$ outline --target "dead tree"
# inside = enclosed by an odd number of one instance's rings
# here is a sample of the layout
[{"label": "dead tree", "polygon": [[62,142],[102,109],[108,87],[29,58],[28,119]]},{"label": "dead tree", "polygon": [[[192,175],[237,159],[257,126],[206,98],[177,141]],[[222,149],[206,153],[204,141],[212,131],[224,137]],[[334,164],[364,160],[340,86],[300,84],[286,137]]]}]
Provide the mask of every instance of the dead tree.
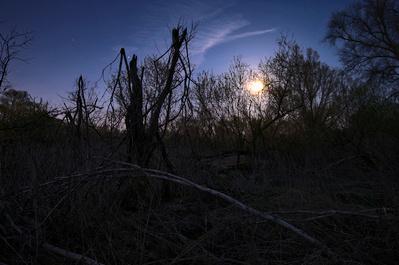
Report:
[{"label": "dead tree", "polygon": [[[192,33],[188,33],[186,28],[179,27],[172,29],[172,43],[168,50],[161,56],[151,61],[153,65],[152,71],[157,80],[154,85],[145,87],[144,82],[149,71],[144,65],[139,72],[137,56],[133,55],[129,63],[124,48],[120,51],[118,72],[111,88],[111,105],[114,98],[119,98],[120,104],[125,111],[125,119],[128,161],[136,163],[143,167],[148,167],[156,150],[160,151],[163,160],[170,171],[173,171],[173,167],[167,155],[166,148],[163,142],[165,136],[169,125],[179,116],[188,98],[188,90],[190,86],[192,69],[190,63],[188,51],[188,44],[192,38]],[[150,98],[144,95],[146,92],[150,94]],[[164,78],[158,78],[161,74]],[[174,95],[179,94],[177,98]]]}]

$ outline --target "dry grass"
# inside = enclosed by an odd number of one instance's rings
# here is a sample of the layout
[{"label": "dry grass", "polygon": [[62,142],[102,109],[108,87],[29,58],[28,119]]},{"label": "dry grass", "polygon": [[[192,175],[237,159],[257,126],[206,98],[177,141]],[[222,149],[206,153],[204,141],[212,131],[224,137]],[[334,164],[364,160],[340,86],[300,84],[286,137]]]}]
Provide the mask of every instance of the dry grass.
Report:
[{"label": "dry grass", "polygon": [[[78,263],[127,264],[395,264],[399,257],[398,194],[399,186],[393,164],[385,170],[365,168],[362,158],[338,159],[328,162],[320,158],[318,164],[304,163],[293,156],[275,153],[266,158],[261,156],[251,160],[251,168],[233,168],[220,170],[196,160],[174,158],[178,171],[187,178],[225,193],[256,209],[279,216],[318,239],[334,253],[335,260],[293,232],[271,222],[242,211],[229,202],[187,186],[176,185],[172,186],[173,198],[165,202],[162,191],[163,181],[147,178],[129,179],[128,174],[98,175],[93,179],[82,173],[95,170],[115,169],[117,165],[98,158],[84,163],[76,157],[76,152],[60,143],[44,147],[39,145],[19,146],[2,158],[0,210],[2,217],[0,223],[0,262],[7,264],[74,264]],[[75,177],[66,177],[78,173]]]}]

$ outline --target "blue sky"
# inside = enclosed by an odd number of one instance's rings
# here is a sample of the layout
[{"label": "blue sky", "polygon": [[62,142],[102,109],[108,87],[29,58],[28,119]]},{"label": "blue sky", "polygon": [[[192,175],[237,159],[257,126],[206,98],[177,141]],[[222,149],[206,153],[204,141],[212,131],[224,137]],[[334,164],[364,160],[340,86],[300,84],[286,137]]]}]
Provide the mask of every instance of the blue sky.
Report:
[{"label": "blue sky", "polygon": [[15,28],[19,30],[33,31],[34,40],[32,44],[24,53],[24,57],[28,59],[27,63],[18,62],[12,66],[12,72],[9,79],[15,88],[29,91],[34,97],[41,97],[52,102],[59,102],[59,96],[65,96],[67,91],[71,91],[76,78],[82,73],[92,83],[100,78],[101,70],[114,58],[121,47],[125,47],[129,53],[136,53],[142,60],[145,55],[153,54],[165,49],[170,42],[169,30],[180,20],[198,22],[198,30],[192,46],[193,61],[197,66],[197,70],[210,70],[217,73],[227,69],[234,56],[241,56],[248,63],[255,65],[263,58],[272,55],[276,47],[276,40],[282,33],[294,38],[302,47],[312,47],[319,52],[323,61],[335,66],[339,65],[335,50],[322,40],[325,34],[327,24],[332,12],[345,8],[352,1],[346,0],[273,0],[253,1],[233,0],[229,1],[213,0],[170,0],[166,1],[156,0],[141,1],[131,0],[125,1],[83,0],[79,1],[35,0],[13,0],[2,3],[0,21],[5,21],[0,26],[0,31]]}]

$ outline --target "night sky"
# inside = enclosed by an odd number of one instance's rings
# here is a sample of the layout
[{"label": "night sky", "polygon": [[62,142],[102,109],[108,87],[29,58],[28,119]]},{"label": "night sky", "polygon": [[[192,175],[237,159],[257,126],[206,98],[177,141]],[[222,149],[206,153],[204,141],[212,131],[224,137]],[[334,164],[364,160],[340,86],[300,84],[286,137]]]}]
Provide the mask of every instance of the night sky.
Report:
[{"label": "night sky", "polygon": [[210,70],[216,73],[226,70],[234,56],[241,56],[248,63],[256,66],[261,59],[272,55],[275,49],[276,39],[283,33],[295,39],[301,46],[315,48],[320,54],[323,61],[335,66],[339,65],[335,50],[322,40],[326,32],[327,24],[332,12],[339,10],[350,4],[349,0],[295,0],[245,1],[240,0],[224,1],[214,0],[198,1],[192,0],[106,1],[98,0],[94,1],[18,0],[3,0],[1,5],[0,22],[0,29],[4,31],[13,28],[23,31],[32,31],[34,39],[32,45],[24,52],[23,57],[29,59],[27,63],[18,62],[13,65],[9,79],[15,88],[29,91],[34,97],[41,97],[54,103],[72,89],[76,78],[82,74],[92,83],[100,78],[101,70],[114,59],[121,47],[125,47],[129,54],[136,53],[139,58],[162,51],[170,42],[169,30],[180,20],[198,22],[198,31],[193,44],[192,55],[197,71]]}]

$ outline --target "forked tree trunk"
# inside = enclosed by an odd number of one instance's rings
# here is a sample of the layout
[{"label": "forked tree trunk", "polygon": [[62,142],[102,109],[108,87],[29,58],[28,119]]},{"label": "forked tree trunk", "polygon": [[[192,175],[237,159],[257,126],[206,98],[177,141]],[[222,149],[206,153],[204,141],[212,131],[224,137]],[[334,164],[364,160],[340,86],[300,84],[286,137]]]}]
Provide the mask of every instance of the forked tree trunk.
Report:
[{"label": "forked tree trunk", "polygon": [[[128,161],[134,162],[143,167],[149,167],[154,152],[157,148],[161,148],[161,153],[167,166],[170,167],[170,161],[165,157],[166,153],[162,146],[160,135],[160,118],[162,109],[168,97],[172,93],[173,87],[173,82],[176,71],[176,67],[180,57],[180,50],[186,38],[187,30],[185,29],[180,33],[180,29],[173,29],[172,33],[171,60],[168,66],[166,81],[162,90],[156,100],[148,120],[149,123],[146,129],[144,122],[143,97],[142,77],[139,77],[137,65],[137,56],[134,55],[129,64],[128,77],[129,87],[128,85],[129,102],[125,119],[128,139]],[[123,49],[121,50],[122,55],[126,60],[126,56]]]}]

